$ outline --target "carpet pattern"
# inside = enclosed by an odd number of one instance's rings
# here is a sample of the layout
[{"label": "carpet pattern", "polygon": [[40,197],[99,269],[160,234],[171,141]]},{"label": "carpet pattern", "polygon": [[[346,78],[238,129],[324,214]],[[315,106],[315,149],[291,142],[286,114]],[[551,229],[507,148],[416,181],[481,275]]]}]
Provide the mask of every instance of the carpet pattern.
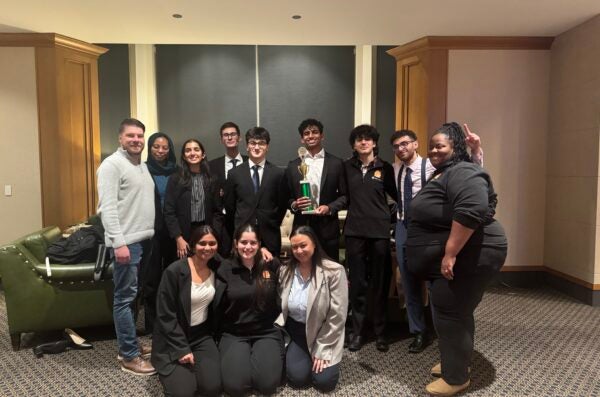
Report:
[{"label": "carpet pattern", "polygon": [[[466,394],[472,396],[600,396],[600,309],[587,306],[551,289],[519,289],[496,287],[487,292],[476,314],[476,350],[472,366],[472,384]],[[42,341],[55,339],[57,335],[27,335],[23,338],[21,351],[12,352],[8,333],[4,295],[0,292],[0,396],[161,396],[163,391],[157,377],[137,377],[121,371],[116,360],[116,341],[112,328],[80,329],[79,333],[94,344],[94,350],[72,351],[36,359],[30,348]],[[406,353],[411,340],[405,332],[397,329],[389,353],[379,353],[371,342],[357,353],[346,352],[342,364],[341,381],[333,396],[424,396],[424,386],[431,381],[429,370],[439,359],[436,342],[421,354],[413,355]],[[309,396],[318,395],[313,389],[297,390],[281,386],[277,396]]]}]

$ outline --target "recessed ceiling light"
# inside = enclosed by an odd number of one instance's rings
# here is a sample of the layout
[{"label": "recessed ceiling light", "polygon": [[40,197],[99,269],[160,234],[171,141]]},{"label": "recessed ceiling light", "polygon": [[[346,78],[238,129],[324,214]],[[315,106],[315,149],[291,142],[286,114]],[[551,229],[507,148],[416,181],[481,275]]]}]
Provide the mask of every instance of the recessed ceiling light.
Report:
[{"label": "recessed ceiling light", "polygon": [[297,20],[302,18],[302,16],[300,15],[293,15],[292,18],[293,19]]},{"label": "recessed ceiling light", "polygon": [[172,17],[177,19],[181,19],[183,16],[183,15],[175,13],[176,14],[172,14]]}]

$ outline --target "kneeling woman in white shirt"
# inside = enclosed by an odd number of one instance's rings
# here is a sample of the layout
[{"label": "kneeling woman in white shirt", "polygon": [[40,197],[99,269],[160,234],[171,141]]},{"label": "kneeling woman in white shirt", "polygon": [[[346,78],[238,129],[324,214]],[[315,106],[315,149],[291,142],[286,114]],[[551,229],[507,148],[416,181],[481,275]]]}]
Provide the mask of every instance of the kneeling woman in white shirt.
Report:
[{"label": "kneeling woman in white shirt", "polygon": [[158,292],[156,321],[154,327],[151,362],[157,370],[166,395],[183,396],[207,395],[212,396],[221,395],[221,381],[219,353],[213,338],[211,319],[212,313],[211,303],[215,294],[215,280],[213,271],[215,264],[213,259],[219,248],[214,230],[208,224],[195,229],[190,239],[191,257],[181,259],[171,264],[164,272]]},{"label": "kneeling woman in white shirt", "polygon": [[344,334],[348,302],[348,288],[345,270],[341,265],[332,261],[325,256],[312,229],[308,226],[300,226],[290,235],[293,257],[289,265],[281,268],[279,275],[279,291],[282,303],[282,312],[276,323],[285,328],[291,337],[286,354],[286,369],[289,386],[302,387],[312,384],[318,391],[326,392],[334,390],[339,379],[340,363],[343,354]]}]

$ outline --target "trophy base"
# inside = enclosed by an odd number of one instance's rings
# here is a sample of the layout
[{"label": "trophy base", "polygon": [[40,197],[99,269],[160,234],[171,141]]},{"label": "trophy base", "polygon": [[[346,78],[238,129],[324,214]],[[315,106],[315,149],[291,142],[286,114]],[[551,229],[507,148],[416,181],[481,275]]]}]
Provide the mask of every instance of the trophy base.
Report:
[{"label": "trophy base", "polygon": [[302,213],[300,214],[307,215],[312,215],[317,214],[316,210],[304,210],[300,212]]}]

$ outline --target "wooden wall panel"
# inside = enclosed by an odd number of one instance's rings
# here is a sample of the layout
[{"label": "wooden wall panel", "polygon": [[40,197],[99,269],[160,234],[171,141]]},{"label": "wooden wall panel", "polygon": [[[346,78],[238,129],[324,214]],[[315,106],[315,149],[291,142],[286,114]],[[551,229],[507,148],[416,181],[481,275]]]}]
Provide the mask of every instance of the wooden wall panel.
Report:
[{"label": "wooden wall panel", "polygon": [[439,92],[446,93],[447,77],[447,64],[448,50],[443,50],[413,52],[410,56],[397,59],[396,100],[396,129],[410,129],[416,133],[420,144],[418,151],[421,156],[426,156],[428,138],[431,132],[445,122],[446,114],[446,95],[440,95]]},{"label": "wooden wall panel", "polygon": [[43,35],[39,38],[33,38],[32,42],[41,42],[36,48],[36,75],[37,79],[42,197],[42,217],[44,226],[56,225],[62,228],[83,221],[95,212],[97,202],[95,172],[100,162],[100,141],[97,68],[97,57],[106,50],[77,41],[70,48],[68,38],[60,36],[49,42],[55,35]]}]

